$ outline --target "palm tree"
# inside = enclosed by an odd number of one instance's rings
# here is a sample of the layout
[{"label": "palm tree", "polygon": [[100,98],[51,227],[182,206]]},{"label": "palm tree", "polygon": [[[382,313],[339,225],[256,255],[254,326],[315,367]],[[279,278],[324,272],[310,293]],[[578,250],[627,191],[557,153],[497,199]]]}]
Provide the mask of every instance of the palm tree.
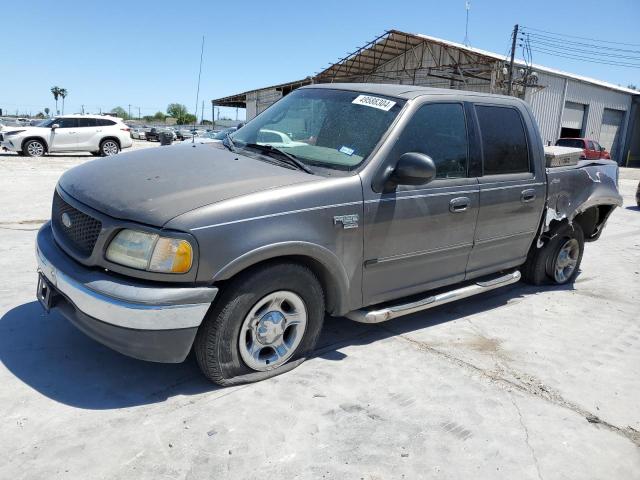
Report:
[{"label": "palm tree", "polygon": [[55,86],[51,88],[51,93],[53,94],[56,104],[56,115],[59,113],[58,108],[58,99],[60,95],[60,87]]},{"label": "palm tree", "polygon": [[64,111],[65,99],[68,94],[68,92],[66,88],[61,88],[59,94],[62,98],[62,114],[64,114]]}]

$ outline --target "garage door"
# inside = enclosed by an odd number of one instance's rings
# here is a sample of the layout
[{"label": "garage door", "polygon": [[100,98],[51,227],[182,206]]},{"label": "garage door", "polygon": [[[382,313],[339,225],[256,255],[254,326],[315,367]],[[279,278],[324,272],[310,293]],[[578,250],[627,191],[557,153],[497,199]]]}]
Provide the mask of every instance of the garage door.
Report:
[{"label": "garage door", "polygon": [[617,160],[620,141],[621,127],[624,117],[625,112],[623,111],[611,109],[604,109],[602,123],[600,132],[599,143],[608,150],[611,154],[612,159]]},{"label": "garage door", "polygon": [[582,131],[583,127],[585,109],[585,105],[572,102],[565,102],[565,107],[563,112],[562,121],[562,128],[574,129]]}]

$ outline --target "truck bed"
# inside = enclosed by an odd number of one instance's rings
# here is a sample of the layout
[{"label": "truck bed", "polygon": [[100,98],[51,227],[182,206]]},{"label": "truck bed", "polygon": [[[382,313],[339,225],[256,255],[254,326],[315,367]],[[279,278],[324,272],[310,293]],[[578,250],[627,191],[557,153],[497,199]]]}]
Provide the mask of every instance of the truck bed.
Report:
[{"label": "truck bed", "polygon": [[606,206],[599,215],[605,215],[605,218],[598,218],[597,222],[600,226],[596,231],[591,233],[585,232],[585,241],[596,240],[607,217],[616,206],[622,206],[622,198],[618,192],[618,166],[615,161],[604,160],[581,160],[575,165],[546,168],[548,186],[546,211],[543,231],[548,231],[552,222],[567,219],[570,223],[578,215],[593,207]]}]

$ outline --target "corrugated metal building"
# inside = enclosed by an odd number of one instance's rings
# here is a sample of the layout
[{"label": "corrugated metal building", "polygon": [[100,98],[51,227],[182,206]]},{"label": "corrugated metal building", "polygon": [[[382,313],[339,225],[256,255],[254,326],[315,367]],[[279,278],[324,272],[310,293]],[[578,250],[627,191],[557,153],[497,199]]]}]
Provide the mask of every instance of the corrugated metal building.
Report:
[{"label": "corrugated metal building", "polygon": [[[246,108],[247,120],[251,119],[276,101],[300,86],[316,83],[349,82],[388,83],[427,86],[503,94],[507,93],[508,81],[505,56],[429,36],[390,30],[314,76],[292,82],[258,89],[218,99],[212,100],[213,105]],[[640,92],[592,79],[516,60],[512,94],[522,98],[530,104],[539,124],[544,141],[553,143],[561,136],[587,137],[598,142],[612,153],[612,157],[620,163],[640,166]]]}]

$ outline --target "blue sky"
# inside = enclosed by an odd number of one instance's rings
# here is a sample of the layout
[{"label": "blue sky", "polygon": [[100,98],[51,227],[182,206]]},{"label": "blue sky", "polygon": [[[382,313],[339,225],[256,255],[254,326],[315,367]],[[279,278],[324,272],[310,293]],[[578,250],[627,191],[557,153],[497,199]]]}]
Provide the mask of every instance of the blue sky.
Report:
[{"label": "blue sky", "polygon": [[[465,0],[396,0],[392,2],[323,0],[319,2],[301,2],[273,0],[251,1],[111,1],[30,0],[5,4],[0,24],[0,106],[9,112],[36,113],[45,107],[54,108],[50,87],[56,85],[67,88],[66,113],[79,112],[83,103],[86,111],[108,110],[119,105],[137,112],[138,105],[143,115],[165,110],[168,103],[179,102],[194,110],[201,35],[206,37],[200,98],[205,100],[205,111],[210,119],[210,99],[258,87],[299,79],[315,73],[389,29],[420,33],[460,42],[464,40]],[[512,28],[515,23],[546,30],[622,42],[639,44],[638,27],[640,0],[566,1],[471,0],[469,35],[471,46],[503,54],[507,52]],[[626,86],[629,82],[640,86],[640,70],[604,65],[537,54],[533,62]]]}]

